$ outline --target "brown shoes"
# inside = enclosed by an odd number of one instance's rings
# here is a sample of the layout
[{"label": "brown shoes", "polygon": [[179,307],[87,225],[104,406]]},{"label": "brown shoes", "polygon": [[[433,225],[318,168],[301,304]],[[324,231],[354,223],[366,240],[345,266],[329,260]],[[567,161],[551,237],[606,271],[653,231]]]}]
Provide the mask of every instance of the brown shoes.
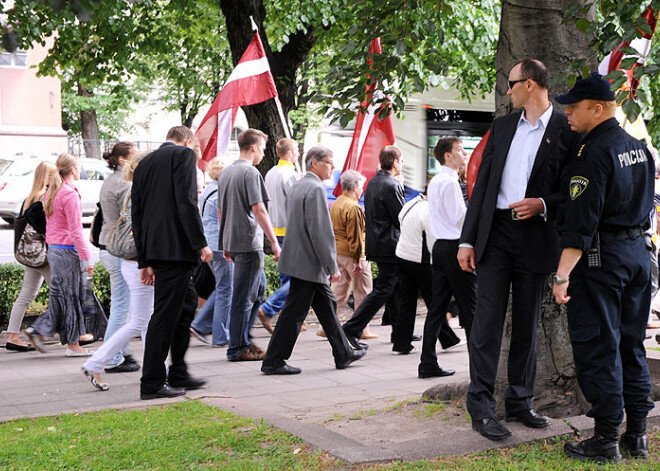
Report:
[{"label": "brown shoes", "polygon": [[262,360],[265,356],[265,351],[253,344],[250,344],[246,350],[236,357],[232,358],[229,358],[229,361],[258,361]]},{"label": "brown shoes", "polygon": [[273,328],[270,323],[270,319],[268,317],[260,307],[258,310],[258,317],[265,329],[271,334],[273,333]]}]

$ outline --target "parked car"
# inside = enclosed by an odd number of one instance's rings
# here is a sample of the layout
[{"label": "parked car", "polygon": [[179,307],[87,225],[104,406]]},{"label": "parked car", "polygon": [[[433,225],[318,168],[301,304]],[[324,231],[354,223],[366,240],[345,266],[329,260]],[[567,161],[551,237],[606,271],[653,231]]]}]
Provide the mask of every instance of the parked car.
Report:
[{"label": "parked car", "polygon": [[[23,156],[0,157],[0,217],[11,225],[20,212],[21,205],[29,193],[32,185],[35,167],[44,160],[55,162],[57,156],[21,155]],[[82,158],[81,163],[81,179],[75,182],[82,199],[83,222],[90,223],[98,201],[101,187],[104,179],[112,173],[103,160],[89,159]]]}]

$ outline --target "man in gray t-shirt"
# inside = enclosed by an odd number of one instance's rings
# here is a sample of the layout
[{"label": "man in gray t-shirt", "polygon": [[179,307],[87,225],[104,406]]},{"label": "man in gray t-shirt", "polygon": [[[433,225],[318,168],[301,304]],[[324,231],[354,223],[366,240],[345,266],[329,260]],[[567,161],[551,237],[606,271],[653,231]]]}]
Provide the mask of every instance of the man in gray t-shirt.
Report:
[{"label": "man in gray t-shirt", "polygon": [[267,137],[263,132],[249,128],[238,136],[240,155],[239,159],[223,171],[218,180],[218,200],[217,205],[219,225],[219,249],[224,251],[225,258],[234,262],[233,287],[230,314],[230,337],[227,356],[230,361],[253,361],[263,359],[265,352],[249,341],[249,332],[254,322],[265,288],[265,275],[263,271],[263,234],[270,240],[275,260],[279,259],[280,247],[275,235],[265,204],[269,200],[263,179],[254,166],[259,164],[263,158]]},{"label": "man in gray t-shirt", "polygon": [[246,160],[237,160],[223,171],[218,181],[218,206],[222,207],[223,218],[220,223],[220,232],[219,249],[228,252],[250,252],[263,250],[263,232],[251,208],[258,203],[266,203],[269,199],[262,176],[257,169]]}]

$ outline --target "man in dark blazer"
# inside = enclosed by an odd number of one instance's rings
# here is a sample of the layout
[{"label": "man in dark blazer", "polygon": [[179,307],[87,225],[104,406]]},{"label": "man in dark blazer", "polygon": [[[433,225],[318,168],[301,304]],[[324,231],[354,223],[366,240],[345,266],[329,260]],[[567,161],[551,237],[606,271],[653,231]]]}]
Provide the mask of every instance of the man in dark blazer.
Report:
[{"label": "man in dark blazer", "polygon": [[466,404],[475,430],[491,440],[502,440],[512,433],[494,418],[496,404],[493,395],[509,293],[512,288],[512,330],[508,364],[509,385],[505,394],[506,421],[519,421],[532,428],[546,428],[551,422],[535,412],[532,405],[536,372],[536,331],[541,302],[548,275],[556,268],[559,251],[558,239],[554,218],[560,196],[559,191],[561,174],[576,136],[569,128],[565,117],[553,108],[548,98],[549,73],[539,60],[527,59],[516,65],[509,74],[509,94],[514,108],[523,110],[497,119],[493,122],[461,234],[458,258],[462,269],[471,272],[476,270],[478,279],[477,300],[470,341],[470,383]]},{"label": "man in dark blazer", "polygon": [[327,203],[325,190],[322,181],[330,178],[334,169],[333,154],[330,149],[318,146],[310,149],[306,156],[306,175],[292,186],[287,196],[287,231],[278,267],[279,272],[290,276],[290,289],[268,346],[261,370],[265,375],[280,375],[297,374],[302,371],[285,363],[291,354],[305,318],[311,305],[318,318],[332,348],[336,369],[343,369],[366,354],[364,349],[352,350],[336,315],[336,302],[330,286],[330,281],[338,281],[341,275],[336,262],[335,238]]},{"label": "man in dark blazer", "polygon": [[[184,358],[189,342],[189,330],[197,304],[197,296],[192,283],[192,272],[200,253],[202,261],[207,262],[212,259],[212,252],[206,241],[197,205],[196,162],[195,154],[192,148],[193,132],[184,125],[171,128],[164,144],[141,161],[134,174],[131,196],[132,206],[131,216],[141,281],[145,284],[154,286],[154,311],[148,326],[145,342],[143,369],[141,381],[141,399],[153,399],[163,397],[172,397],[184,394],[186,389],[196,389],[206,384],[204,380],[190,376]],[[167,373],[165,363],[170,349],[172,363]]]},{"label": "man in dark blazer", "polygon": [[395,321],[399,303],[399,295],[396,289],[398,282],[398,271],[395,252],[400,233],[398,215],[405,203],[403,187],[396,179],[402,172],[401,150],[395,146],[386,146],[379,153],[380,170],[368,183],[365,195],[366,232],[365,243],[367,260],[376,262],[379,272],[378,276],[374,281],[373,291],[364,299],[353,315],[343,326],[344,332],[354,348],[367,348],[367,344],[359,342],[363,330],[382,306],[389,300],[391,308],[396,311],[391,315]]}]

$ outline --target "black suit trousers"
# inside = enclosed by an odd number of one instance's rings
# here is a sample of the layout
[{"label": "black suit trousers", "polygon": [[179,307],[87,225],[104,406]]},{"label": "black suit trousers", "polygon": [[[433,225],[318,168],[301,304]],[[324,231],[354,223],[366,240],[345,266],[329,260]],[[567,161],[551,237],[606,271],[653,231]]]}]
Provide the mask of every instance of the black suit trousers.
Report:
[{"label": "black suit trousers", "polygon": [[192,280],[193,265],[188,263],[166,262],[152,262],[155,276],[154,295],[154,312],[150,320],[146,334],[141,385],[141,394],[151,394],[161,388],[168,378],[165,365],[168,354],[171,350],[171,365],[169,369],[169,379],[183,380],[188,377],[187,365],[183,359],[188,348],[190,335],[190,326],[194,316],[197,303],[197,297]]},{"label": "black suit trousers", "polygon": [[290,277],[290,289],[269,343],[263,365],[269,367],[281,367],[290,357],[304,321],[311,305],[324,331],[331,346],[333,355],[336,363],[341,363],[345,361],[352,349],[342,329],[336,314],[336,302],[329,284],[318,283]]},{"label": "black suit trousers", "polygon": [[436,240],[433,247],[432,256],[432,281],[433,301],[425,322],[421,357],[419,371],[434,371],[438,366],[436,352],[436,341],[438,337],[443,348],[447,348],[457,343],[458,339],[454,340],[450,338],[445,340],[448,335],[442,333],[452,329],[447,325],[446,314],[453,294],[458,304],[462,324],[469,340],[472,327],[472,322],[476,299],[476,276],[472,273],[466,272],[461,269],[457,259],[458,245],[458,240]]},{"label": "black suit trousers", "polygon": [[355,311],[353,315],[343,326],[344,331],[347,335],[359,338],[363,330],[373,318],[380,308],[389,300],[391,309],[390,319],[395,327],[398,314],[397,312],[399,305],[399,294],[397,288],[399,279],[397,263],[395,262],[376,262],[378,267],[378,276],[374,281],[374,286],[372,292],[367,295],[360,305]]},{"label": "black suit trousers", "polygon": [[523,222],[512,220],[510,211],[498,211],[495,215],[484,254],[477,266],[478,279],[477,302],[469,345],[470,385],[468,391],[466,404],[473,421],[495,416],[494,389],[499,361],[503,330],[510,290],[512,294],[512,326],[511,341],[508,359],[508,387],[505,393],[505,409],[508,414],[532,408],[536,370],[536,334],[540,307],[548,274],[533,273],[524,267],[522,254],[527,247],[528,237]]}]

